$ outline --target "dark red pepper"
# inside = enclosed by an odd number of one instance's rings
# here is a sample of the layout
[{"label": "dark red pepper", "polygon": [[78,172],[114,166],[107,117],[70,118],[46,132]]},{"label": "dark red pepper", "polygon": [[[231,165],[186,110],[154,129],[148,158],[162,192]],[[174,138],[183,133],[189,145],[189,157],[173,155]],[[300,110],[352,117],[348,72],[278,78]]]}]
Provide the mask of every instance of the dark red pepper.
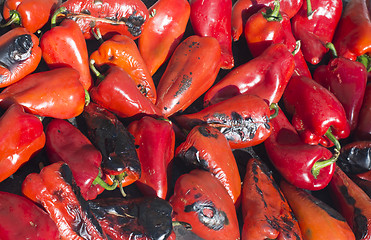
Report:
[{"label": "dark red pepper", "polygon": [[355,137],[359,140],[366,140],[371,141],[371,123],[370,125],[371,119],[371,82],[369,82],[366,87],[363,101],[358,117],[358,121],[357,126],[355,132]]},{"label": "dark red pepper", "polygon": [[[352,175],[356,175],[360,174],[365,173],[364,178],[368,175],[367,173],[371,171],[371,141],[353,141],[343,146],[340,152],[339,159],[338,157],[337,165],[347,174]],[[371,175],[369,179],[371,182]]]}]

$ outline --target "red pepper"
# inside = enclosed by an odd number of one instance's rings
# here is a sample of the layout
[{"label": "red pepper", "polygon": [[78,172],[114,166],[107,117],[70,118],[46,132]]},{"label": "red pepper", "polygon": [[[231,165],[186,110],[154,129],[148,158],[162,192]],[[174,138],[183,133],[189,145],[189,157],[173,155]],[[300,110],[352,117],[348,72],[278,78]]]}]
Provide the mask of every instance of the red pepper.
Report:
[{"label": "red pepper", "polygon": [[234,67],[234,59],[232,51],[231,23],[232,5],[232,1],[228,0],[210,0],[206,1],[202,0],[190,0],[191,11],[190,14],[190,21],[193,29],[196,35],[203,36],[209,36],[213,37],[217,39],[220,45],[221,49],[221,68],[226,69],[230,69]]},{"label": "red pepper", "polygon": [[177,221],[181,221],[189,223],[192,227],[192,232],[204,239],[226,239],[235,240],[240,239],[240,234],[235,207],[232,200],[224,187],[217,178],[207,171],[196,169],[179,177],[175,184],[174,193],[169,200],[170,203],[173,207],[174,216]]},{"label": "red pepper", "polygon": [[25,28],[32,33],[34,33],[41,28],[48,22],[51,15],[55,8],[61,4],[61,0],[7,0],[3,2],[3,17],[7,22],[3,26],[14,24],[21,26]]},{"label": "red pepper", "polygon": [[[371,141],[353,141],[343,146],[340,152],[339,157],[337,161],[337,165],[347,174],[352,175],[356,175],[361,178],[371,181],[371,176],[367,177],[371,172]],[[364,174],[362,177],[358,174]]]},{"label": "red pepper", "polygon": [[0,238],[3,240],[26,239],[33,240],[54,240],[61,239],[56,225],[46,212],[44,211],[33,202],[27,198],[16,194],[5,192],[0,192]]},{"label": "red pepper", "polygon": [[35,71],[41,60],[42,56],[42,52],[39,46],[39,39],[33,34],[24,28],[20,27],[11,30],[7,32],[0,36],[0,60],[1,64],[0,69],[0,88],[6,87],[18,81],[34,71]]},{"label": "red pepper", "polygon": [[168,166],[174,156],[175,142],[175,135],[172,124],[170,121],[163,119],[157,119],[145,116],[139,120],[130,123],[128,130],[134,137],[138,156],[141,166],[141,177],[136,182],[136,184],[142,193],[146,196],[156,196],[163,199],[167,198],[168,190]]},{"label": "red pepper", "polygon": [[281,43],[270,45],[261,55],[259,55],[246,63],[237,67],[231,71],[217,83],[207,91],[204,97],[204,106],[208,106],[241,94],[253,94],[265,99],[270,103],[277,103],[280,99],[287,84],[293,73],[295,65],[293,56],[285,45]]},{"label": "red pepper", "polygon": [[335,142],[337,150],[340,150],[340,145],[337,141],[337,139],[349,137],[350,129],[343,106],[335,96],[328,90],[312,79],[304,76],[293,76],[286,87],[283,97],[284,104],[289,113],[294,114],[291,121],[305,143],[310,144],[321,144],[327,147],[333,146]]},{"label": "red pepper", "polygon": [[181,40],[185,32],[190,15],[190,3],[186,0],[173,1],[171,0],[158,0],[149,9],[150,14],[152,15],[147,22],[138,41],[138,47],[151,75],[154,75],[160,66],[170,57]]},{"label": "red pepper", "polygon": [[228,99],[205,108],[198,112],[189,114],[180,115],[174,117],[177,123],[181,126],[187,129],[190,129],[197,125],[206,124],[218,128],[224,135],[227,139],[232,149],[240,148],[244,148],[257,145],[261,143],[269,136],[271,131],[270,114],[270,109],[265,100],[255,95],[245,94],[241,94]]},{"label": "red pepper", "polygon": [[203,169],[212,173],[223,185],[232,199],[235,205],[238,206],[240,202],[241,186],[241,180],[236,161],[232,151],[227,140],[219,130],[210,126],[195,126],[188,134],[186,140],[177,147],[175,154],[176,157],[182,159],[187,165],[191,165]]},{"label": "red pepper", "polygon": [[75,19],[84,34],[85,39],[94,39],[93,33],[98,29],[106,40],[116,34],[126,35],[133,39],[135,39],[139,37],[145,24],[149,17],[149,13],[145,4],[139,0],[129,0],[125,1],[115,0],[106,0],[102,1],[90,0],[68,0],[61,5],[60,14],[56,13],[58,18],[61,14],[66,18]]},{"label": "red pepper", "polygon": [[359,140],[366,140],[371,141],[371,124],[370,126],[371,118],[371,83],[368,83],[366,87],[363,102],[359,113],[357,126],[355,132],[355,137]]},{"label": "red pepper", "polygon": [[209,89],[213,84],[220,69],[220,60],[221,52],[219,43],[214,37],[203,37],[192,35],[179,44],[170,59],[165,71],[159,81],[157,92],[158,98],[155,106],[159,107],[165,117],[168,117],[180,111],[184,110]]},{"label": "red pepper", "polygon": [[285,180],[297,187],[312,190],[319,190],[325,188],[330,181],[334,172],[334,163],[337,159],[337,155],[333,155],[330,150],[319,145],[310,145],[303,142],[294,127],[290,123],[283,112],[279,110],[278,115],[271,120],[272,128],[271,134],[264,142],[265,149],[268,156],[275,168]]},{"label": "red pepper", "polygon": [[12,104],[0,118],[0,137],[1,141],[0,154],[0,182],[7,178],[17,171],[21,165],[28,161],[34,154],[44,147],[45,143],[45,136],[42,123],[37,117],[29,113],[25,113],[23,107],[17,104]]},{"label": "red pepper", "polygon": [[48,71],[40,72],[31,74],[3,90],[0,94],[0,106],[5,108],[16,102],[21,105],[29,112],[37,115],[63,119],[67,119],[75,117],[82,113],[85,103],[85,91],[79,80],[79,73],[72,68],[64,67]]},{"label": "red pepper", "polygon": [[250,158],[247,165],[243,183],[242,200],[242,212],[243,226],[241,236],[243,240],[248,239],[303,239],[298,223],[286,199],[273,178],[272,173],[264,162],[253,158]]},{"label": "red pepper", "polygon": [[342,0],[306,0],[307,4],[303,4],[300,10],[291,20],[293,33],[296,39],[301,41],[301,49],[306,61],[314,65],[319,63],[328,50],[325,45],[330,42],[331,42],[341,16],[343,7]]},{"label": "red pepper", "polygon": [[54,27],[43,34],[40,41],[40,46],[43,53],[43,57],[49,68],[54,69],[60,67],[65,67],[67,66],[76,69],[80,75],[80,81],[84,88],[84,89],[89,90],[92,84],[92,78],[90,74],[87,44],[79,27],[73,20],[65,19],[60,25]]},{"label": "red pepper", "polygon": [[69,240],[74,239],[78,240],[87,239],[94,239],[98,240],[103,239],[107,239],[102,230],[101,226],[92,212],[88,204],[81,196],[78,188],[75,182],[70,169],[66,163],[58,162],[59,163],[54,163],[43,168],[40,173],[30,173],[25,179],[22,185],[22,193],[33,201],[41,204],[41,205],[49,214],[57,226],[62,240]]}]

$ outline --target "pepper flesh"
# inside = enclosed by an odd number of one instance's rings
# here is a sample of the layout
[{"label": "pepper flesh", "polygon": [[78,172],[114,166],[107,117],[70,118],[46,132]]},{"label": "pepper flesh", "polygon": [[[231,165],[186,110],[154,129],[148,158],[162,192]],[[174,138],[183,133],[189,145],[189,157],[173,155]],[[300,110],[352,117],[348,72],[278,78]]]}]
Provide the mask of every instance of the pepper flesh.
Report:
[{"label": "pepper flesh", "polygon": [[355,132],[355,137],[360,140],[364,140],[371,141],[371,125],[369,124],[371,120],[371,83],[368,83],[366,87],[366,88],[362,105],[359,114],[357,126]]}]

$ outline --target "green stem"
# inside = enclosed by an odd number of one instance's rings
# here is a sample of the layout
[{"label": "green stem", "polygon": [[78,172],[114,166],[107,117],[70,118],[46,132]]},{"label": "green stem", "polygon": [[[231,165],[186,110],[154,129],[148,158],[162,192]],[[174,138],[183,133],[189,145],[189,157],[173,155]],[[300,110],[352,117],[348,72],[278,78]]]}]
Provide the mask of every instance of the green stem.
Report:
[{"label": "green stem", "polygon": [[173,221],[172,224],[173,227],[178,226],[182,226],[186,229],[188,230],[192,230],[192,228],[191,224],[187,223],[188,222],[177,221]]},{"label": "green stem", "polygon": [[267,21],[269,22],[273,21],[277,21],[278,22],[282,20],[282,15],[280,13],[280,5],[279,0],[275,0],[274,3],[274,9],[272,10],[271,8],[267,8],[266,12],[262,12],[262,14]]},{"label": "green stem", "polygon": [[10,18],[7,22],[2,25],[0,25],[1,28],[9,26],[13,24],[20,25],[21,25],[21,17],[18,11],[12,10],[10,10]]},{"label": "green stem", "polygon": [[334,45],[332,44],[334,43],[329,42],[325,44],[325,47],[329,49],[334,57],[336,58],[338,57],[336,49]]},{"label": "green stem", "polygon": [[357,57],[356,61],[360,62],[361,63],[366,67],[368,73],[369,72],[371,71],[371,57],[366,54],[364,54],[362,55]]},{"label": "green stem", "polygon": [[67,12],[67,8],[65,7],[61,7],[55,11],[51,18],[51,28],[55,27],[56,25],[58,15],[63,14]]},{"label": "green stem", "polygon": [[115,177],[119,183],[119,187],[121,194],[124,198],[127,196],[125,192],[124,191],[122,184],[122,183],[125,178],[126,177],[128,176],[126,172],[124,172],[120,174],[115,176]]},{"label": "green stem", "polygon": [[274,113],[270,115],[269,119],[271,120],[272,119],[276,117],[277,117],[278,113],[279,113],[279,109],[277,103],[271,103],[269,107],[271,109],[269,110],[274,110]]},{"label": "green stem", "polygon": [[104,75],[103,75],[96,69],[94,63],[95,65],[95,60],[91,59],[89,64],[90,68],[94,74],[95,74],[99,81],[103,81],[105,77]]},{"label": "green stem", "polygon": [[99,28],[92,28],[91,31],[95,39],[96,39],[101,45],[104,41]]},{"label": "green stem", "polygon": [[334,143],[335,147],[336,150],[339,151],[341,150],[341,146],[338,140],[339,139],[335,139],[337,138],[332,134],[331,127],[329,127],[325,134],[326,137],[333,143]]},{"label": "green stem", "polygon": [[104,188],[105,189],[110,191],[116,189],[119,183],[115,180],[112,185],[107,184],[106,182],[101,179],[100,174],[94,179],[93,184],[98,184]]},{"label": "green stem", "polygon": [[295,56],[299,51],[301,47],[301,42],[302,41],[298,40],[296,42],[295,48],[292,53],[293,56]]},{"label": "green stem", "polygon": [[314,11],[312,9],[311,0],[306,0],[307,6],[307,15],[308,19],[311,19],[313,17]]},{"label": "green stem", "polygon": [[85,106],[88,106],[90,102],[91,99],[90,96],[89,92],[85,89],[84,88],[85,94]]},{"label": "green stem", "polygon": [[314,163],[311,170],[312,174],[313,175],[316,180],[319,174],[321,169],[330,165],[334,163],[335,163],[338,158],[340,154],[340,150],[339,152],[336,148],[334,154],[330,159],[322,161],[318,161]]}]

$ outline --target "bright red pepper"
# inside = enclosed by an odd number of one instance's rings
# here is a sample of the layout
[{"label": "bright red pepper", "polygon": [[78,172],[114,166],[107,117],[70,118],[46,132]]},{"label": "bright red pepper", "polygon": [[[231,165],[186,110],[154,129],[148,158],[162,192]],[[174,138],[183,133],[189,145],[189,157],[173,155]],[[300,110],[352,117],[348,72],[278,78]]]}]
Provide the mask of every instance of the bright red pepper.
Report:
[{"label": "bright red pepper", "polygon": [[134,137],[138,156],[141,166],[141,177],[136,182],[136,184],[142,193],[146,196],[156,196],[163,199],[166,199],[168,192],[168,167],[174,156],[175,144],[175,135],[172,124],[171,122],[165,119],[157,119],[145,116],[139,120],[130,123],[128,130]]},{"label": "bright red pepper", "polygon": [[221,49],[221,68],[226,69],[230,69],[234,67],[234,58],[232,50],[231,24],[232,4],[232,0],[190,0],[191,11],[190,14],[190,21],[193,29],[196,35],[203,36],[209,36],[213,37],[217,39],[220,45]]},{"label": "bright red pepper", "polygon": [[18,81],[26,76],[36,70],[41,60],[42,56],[42,52],[39,46],[39,39],[33,34],[24,28],[20,27],[11,30],[7,32],[0,36],[0,60],[1,64],[0,69],[0,88],[6,87]]},{"label": "bright red pepper", "polygon": [[366,87],[363,102],[359,113],[357,126],[355,132],[355,137],[359,140],[366,140],[371,141],[371,123],[370,125],[371,119],[371,83],[369,82]]},{"label": "bright red pepper", "polygon": [[31,74],[3,90],[0,94],[0,106],[5,108],[16,102],[21,105],[29,112],[37,115],[63,119],[67,119],[75,117],[82,113],[85,105],[85,91],[79,80],[79,75],[78,71],[68,67],[64,67],[48,71],[40,72]]},{"label": "bright red pepper", "polygon": [[185,32],[190,15],[190,3],[186,0],[180,0],[176,1],[170,0],[158,0],[149,8],[149,12],[154,15],[149,18],[138,40],[138,47],[151,75],[154,75],[160,66],[170,57],[181,40]]}]

